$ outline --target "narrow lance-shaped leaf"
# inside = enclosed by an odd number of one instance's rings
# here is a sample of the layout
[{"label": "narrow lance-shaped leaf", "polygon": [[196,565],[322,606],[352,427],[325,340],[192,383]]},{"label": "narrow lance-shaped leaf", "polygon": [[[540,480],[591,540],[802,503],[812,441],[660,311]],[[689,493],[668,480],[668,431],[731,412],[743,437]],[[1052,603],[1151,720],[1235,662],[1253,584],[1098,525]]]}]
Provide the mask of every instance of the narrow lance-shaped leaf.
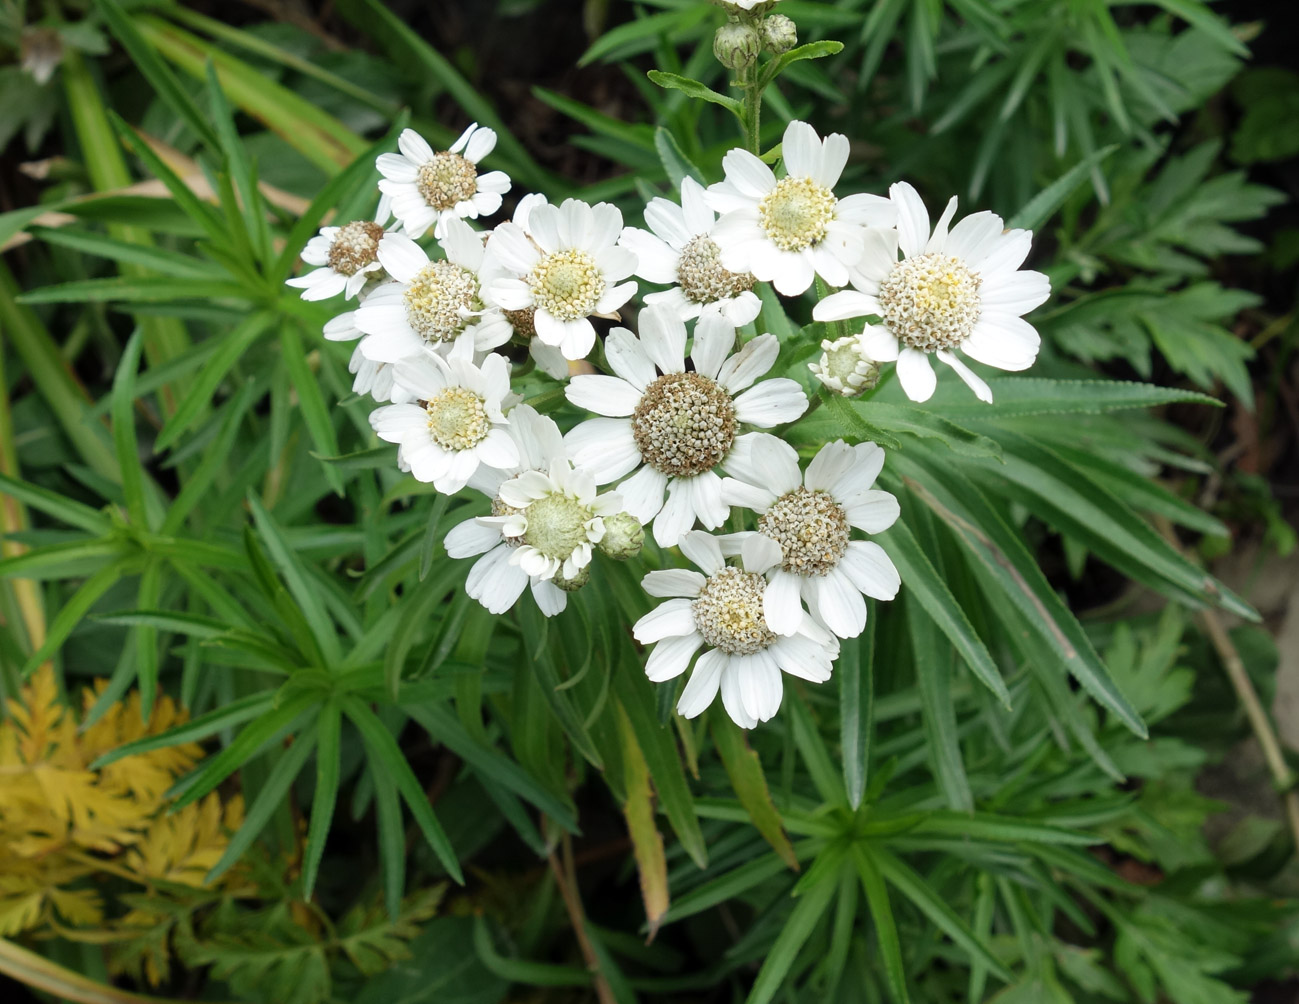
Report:
[{"label": "narrow lance-shaped leaf", "polygon": [[798,860],[785,832],[781,816],[772,801],[764,773],[757,755],[748,745],[743,732],[723,713],[710,713],[709,718],[714,741],[736,795],[757,829],[789,868],[798,870]]},{"label": "narrow lance-shaped leaf", "polygon": [[667,865],[662,837],[655,824],[649,768],[637,742],[631,723],[621,705],[615,705],[622,744],[624,777],[626,797],[622,807],[638,869],[641,892],[649,931],[649,940],[653,940],[669,904]]}]

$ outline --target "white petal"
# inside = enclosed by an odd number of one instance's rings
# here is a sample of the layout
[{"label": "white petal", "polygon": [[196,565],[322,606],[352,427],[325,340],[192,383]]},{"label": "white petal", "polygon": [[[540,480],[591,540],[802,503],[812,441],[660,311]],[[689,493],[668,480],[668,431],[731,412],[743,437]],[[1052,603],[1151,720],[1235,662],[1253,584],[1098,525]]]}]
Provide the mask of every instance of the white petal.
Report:
[{"label": "white petal", "polygon": [[872,541],[852,541],[836,568],[845,574],[856,588],[866,595],[879,600],[892,600],[900,589],[900,577],[891,560],[880,545]]},{"label": "white petal", "polygon": [[690,569],[668,569],[648,572],[642,579],[642,587],[648,595],[655,597],[682,597],[693,598],[698,596],[706,580],[704,576],[698,572]]},{"label": "white petal", "polygon": [[1004,227],[1003,219],[987,210],[964,218],[952,228],[944,244],[943,253],[963,259],[969,267],[977,271],[988,256],[997,249]]},{"label": "white petal", "polygon": [[643,391],[657,376],[654,365],[646,355],[639,340],[626,328],[615,328],[608,334],[604,345],[606,358],[614,373],[639,391]]},{"label": "white petal", "polygon": [[553,617],[563,612],[567,604],[567,593],[555,586],[552,582],[534,579],[531,584],[531,589],[534,599],[542,613],[548,617]]},{"label": "white petal", "polygon": [[706,471],[694,477],[686,479],[677,479],[690,494],[689,503],[702,526],[709,530],[719,528],[729,517],[731,508],[722,500],[721,485],[721,478],[713,471]]},{"label": "white petal", "polygon": [[466,160],[476,164],[489,155],[496,145],[497,137],[495,131],[486,127],[481,127],[473,132],[465,148],[463,155]]},{"label": "white petal", "polygon": [[763,381],[745,392],[734,400],[736,417],[742,422],[766,428],[797,420],[808,408],[808,400],[802,388],[796,381],[786,378],[777,378]]},{"label": "white petal", "polygon": [[862,336],[863,347],[872,360],[879,362],[889,362],[898,360],[900,349],[900,341],[885,326],[868,325],[863,329]]},{"label": "white petal", "polygon": [[727,477],[722,480],[721,496],[723,501],[730,506],[750,509],[760,514],[765,513],[778,496],[769,489],[752,485],[738,479]]},{"label": "white petal", "polygon": [[905,257],[912,257],[922,253],[931,233],[929,215],[923,201],[916,190],[907,182],[899,182],[890,186],[890,198],[898,208],[898,223],[899,243]]},{"label": "white petal", "polygon": [[833,293],[820,301],[813,307],[813,317],[815,321],[825,322],[845,320],[877,314],[878,301],[873,297],[851,289]]},{"label": "white petal", "polygon": [[899,505],[896,498],[890,493],[880,490],[865,490],[846,497],[842,501],[846,517],[851,525],[868,533],[879,533],[893,525],[899,514]]},{"label": "white petal", "polygon": [[404,156],[417,165],[421,165],[433,159],[435,153],[428,142],[412,129],[407,128],[403,130],[399,137],[398,142],[399,149]]},{"label": "white petal", "polygon": [[541,255],[536,246],[520,226],[511,222],[507,222],[497,225],[489,239],[488,248],[497,261],[505,268],[516,275],[525,275],[533,269],[540,259]]},{"label": "white petal", "polygon": [[897,363],[897,376],[904,391],[911,400],[917,402],[925,402],[931,397],[936,387],[936,377],[927,354],[907,346],[900,353]]},{"label": "white petal", "polygon": [[791,463],[797,470],[798,462],[797,453],[790,444],[768,433],[749,433],[738,437],[721,465],[727,474],[739,480],[756,485],[763,485],[771,463],[770,457],[764,461],[754,453],[766,454],[766,446],[759,450],[760,444],[767,444],[787,456],[786,465]]},{"label": "white petal", "polygon": [[950,351],[940,350],[935,353],[937,358],[951,367],[978,398],[986,403],[992,403],[993,397],[991,390],[986,382],[976,374]]},{"label": "white petal", "polygon": [[804,617],[804,612],[800,599],[801,578],[795,574],[778,569],[768,582],[763,594],[763,616],[769,628],[776,633],[782,635],[792,635],[797,631]]},{"label": "white petal", "polygon": [[733,658],[727,657],[727,662],[721,675],[721,692],[724,708],[736,724],[742,728],[749,729],[757,726],[757,719],[750,715],[744,705],[741,688],[741,679]]},{"label": "white petal", "polygon": [[743,540],[740,553],[742,565],[745,571],[758,574],[762,574],[782,561],[783,553],[779,543],[759,533],[753,533]]},{"label": "white petal", "polygon": [[650,307],[642,312],[639,319],[641,345],[648,358],[664,373],[678,373],[684,371],[686,332],[684,322],[672,312],[659,307]]},{"label": "white petal", "polygon": [[608,418],[595,418],[579,424],[565,436],[565,444],[575,464],[586,469],[598,484],[607,484],[627,474],[641,463],[641,457],[632,435],[630,422],[626,419]]},{"label": "white petal", "polygon": [[729,662],[729,657],[724,653],[714,649],[704,652],[696,662],[695,667],[677,705],[677,712],[685,718],[695,718],[708,708],[717,694],[723,670]]},{"label": "white petal", "polygon": [[843,440],[836,440],[823,446],[808,465],[803,483],[810,491],[825,491],[833,493],[832,487],[848,474],[857,458],[854,449]]},{"label": "white petal", "polygon": [[467,595],[480,602],[489,612],[496,614],[504,613],[512,607],[528,583],[528,575],[510,561],[512,550],[507,547],[499,547],[480,558],[471,569],[465,587]]},{"label": "white petal", "polygon": [[[655,198],[650,201],[645,210],[645,220],[653,232],[674,250],[679,251],[692,239],[693,235],[687,228],[682,208],[665,199]],[[659,281],[674,281],[672,280],[655,280]]]},{"label": "white petal", "polygon": [[822,144],[812,126],[805,122],[795,120],[788,124],[783,135],[781,155],[789,175],[798,178],[814,178],[820,165]]},{"label": "white petal", "polygon": [[620,245],[631,251],[638,258],[635,274],[651,282],[663,284],[671,284],[677,281],[680,255],[660,238],[644,230],[628,227],[619,238]]},{"label": "white petal", "polygon": [[996,275],[984,280],[980,293],[981,308],[1018,315],[1027,313],[1043,303],[1050,297],[1051,289],[1049,279],[1044,274],[1033,271],[1022,271],[1008,274]]},{"label": "white petal", "polygon": [[417,181],[418,173],[418,166],[402,155],[391,153],[383,153],[376,158],[376,167],[385,179],[404,184],[411,184]]},{"label": "white petal", "polygon": [[444,540],[444,545],[448,555],[453,558],[461,558],[484,553],[501,542],[501,533],[496,526],[486,526],[471,518],[460,523],[448,532]]},{"label": "white petal", "polygon": [[667,483],[667,476],[645,464],[629,478],[619,484],[618,489],[622,496],[624,509],[643,524],[653,520],[663,506]]},{"label": "white petal", "polygon": [[715,221],[715,215],[707,203],[704,186],[688,175],[683,178],[680,186],[682,215],[687,233],[693,236],[708,233]]},{"label": "white petal", "polygon": [[835,480],[826,485],[825,489],[836,499],[846,498],[858,492],[869,489],[881,471],[885,460],[885,451],[875,443],[865,442],[852,447],[854,458],[848,469]]},{"label": "white petal", "polygon": [[743,194],[755,198],[760,198],[774,188],[776,183],[773,171],[755,155],[741,148],[732,148],[723,158],[723,168],[726,180]]},{"label": "white petal", "polygon": [[860,635],[865,625],[867,612],[865,602],[860,592],[854,588],[850,580],[833,569],[825,575],[806,579],[815,600],[817,615],[826,626],[839,637],[852,638]]},{"label": "white petal", "polygon": [[566,399],[577,406],[600,415],[619,417],[632,415],[641,400],[642,392],[620,377],[600,375],[584,374],[572,378],[565,390]]},{"label": "white petal", "polygon": [[679,545],[683,554],[690,560],[706,575],[714,575],[722,569],[725,563],[719,543],[713,535],[700,530],[695,530],[683,535]]},{"label": "white petal", "polygon": [[663,507],[653,520],[653,533],[655,541],[662,547],[670,547],[678,544],[694,525],[698,516],[693,503],[694,498],[686,479],[674,478],[668,482],[667,495]]},{"label": "white petal", "polygon": [[633,637],[644,646],[672,636],[685,636],[695,632],[696,626],[692,608],[692,600],[687,598],[674,598],[656,607],[637,621],[633,628]]},{"label": "white petal", "polygon": [[979,270],[986,281],[996,276],[1015,271],[1021,266],[1027,257],[1032,245],[1032,231],[1013,229],[1001,234],[994,247],[986,256]]},{"label": "white petal", "polygon": [[651,682],[659,683],[678,677],[685,671],[693,655],[704,642],[703,638],[694,630],[693,619],[687,612],[691,625],[689,633],[659,641],[646,659],[645,668],[646,675]]},{"label": "white petal", "polygon": [[779,355],[779,341],[774,334],[767,333],[758,336],[746,343],[740,351],[725,361],[717,375],[717,380],[729,393],[738,394],[771,369]]},{"label": "white petal", "polygon": [[925,251],[941,251],[946,241],[949,224],[957,209],[958,201],[957,196],[952,196],[934,228],[933,232],[925,246]]},{"label": "white petal", "polygon": [[1029,367],[1035,361],[1040,345],[1040,337],[1032,325],[1020,318],[1012,315],[987,312],[981,316],[970,336],[959,347],[962,352],[974,360],[1003,370],[1020,371]]},{"label": "white petal", "polygon": [[702,314],[695,326],[691,357],[696,372],[711,379],[716,378],[734,343],[736,334],[734,327],[718,312],[709,311]]}]

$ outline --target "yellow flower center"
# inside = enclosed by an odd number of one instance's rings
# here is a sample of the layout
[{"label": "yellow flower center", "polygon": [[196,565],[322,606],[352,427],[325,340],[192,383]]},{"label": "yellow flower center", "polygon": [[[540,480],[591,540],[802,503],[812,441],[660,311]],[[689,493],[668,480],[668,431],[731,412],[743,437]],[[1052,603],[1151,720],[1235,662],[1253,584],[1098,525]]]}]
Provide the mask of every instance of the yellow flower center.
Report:
[{"label": "yellow flower center", "polygon": [[761,225],[768,238],[782,250],[795,251],[817,244],[825,237],[828,225],[834,218],[837,199],[831,190],[806,177],[785,177],[759,203],[759,216]]},{"label": "yellow flower center", "polygon": [[591,255],[581,250],[564,250],[545,255],[528,276],[527,281],[537,305],[559,320],[571,321],[588,316],[593,313],[606,287],[604,278]]},{"label": "yellow flower center", "polygon": [[879,298],[883,318],[891,332],[910,347],[926,352],[957,347],[970,335],[980,316],[980,294],[981,278],[961,258],[928,251],[899,262],[881,284]]},{"label": "yellow flower center", "polygon": [[482,397],[464,387],[450,387],[424,402],[429,433],[433,441],[447,451],[461,451],[471,449],[484,440],[492,428]]},{"label": "yellow flower center", "polygon": [[447,152],[439,152],[432,159],[419,167],[415,185],[430,207],[439,210],[452,210],[457,203],[471,199],[477,193],[477,167],[459,154]]}]

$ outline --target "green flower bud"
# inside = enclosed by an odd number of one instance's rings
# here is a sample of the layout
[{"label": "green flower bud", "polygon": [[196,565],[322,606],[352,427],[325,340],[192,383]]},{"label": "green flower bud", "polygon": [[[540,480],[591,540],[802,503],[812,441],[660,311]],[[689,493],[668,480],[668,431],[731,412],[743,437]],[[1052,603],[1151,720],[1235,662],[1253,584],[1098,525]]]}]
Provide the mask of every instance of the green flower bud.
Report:
[{"label": "green flower bud", "polygon": [[763,42],[761,34],[751,24],[736,22],[728,22],[718,29],[714,38],[714,54],[721,64],[731,70],[746,69],[756,61],[762,50]]},{"label": "green flower bud", "polygon": [[551,580],[554,585],[566,592],[575,592],[589,582],[591,576],[590,565],[583,566],[572,578],[565,577],[562,570],[556,573]]},{"label": "green flower bud", "polygon": [[604,536],[596,545],[609,557],[619,560],[624,560],[636,556],[641,551],[644,538],[644,530],[640,522],[628,513],[622,512],[604,518]]},{"label": "green flower bud", "polygon": [[778,55],[789,51],[797,45],[798,39],[796,26],[792,19],[784,15],[774,14],[762,20],[761,29],[763,40],[767,49],[772,53]]}]

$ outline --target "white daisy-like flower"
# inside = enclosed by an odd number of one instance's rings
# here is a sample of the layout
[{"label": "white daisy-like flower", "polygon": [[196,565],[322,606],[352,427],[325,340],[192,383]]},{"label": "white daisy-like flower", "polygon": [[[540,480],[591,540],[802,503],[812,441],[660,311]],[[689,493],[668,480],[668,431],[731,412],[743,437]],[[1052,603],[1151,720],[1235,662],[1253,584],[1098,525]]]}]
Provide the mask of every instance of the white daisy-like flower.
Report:
[{"label": "white daisy-like flower", "polygon": [[681,183],[681,206],[660,197],[652,200],[645,209],[645,219],[652,232],[630,227],[624,230],[619,243],[636,253],[639,263],[635,274],[651,282],[672,285],[670,290],[644,295],[645,304],[671,307],[684,320],[695,318],[706,308],[718,309],[737,328],[754,321],[761,309],[761,301],[752,290],[756,280],[752,274],[730,272],[721,265],[721,250],[711,236],[717,217],[707,203],[704,187],[688,175]]},{"label": "white daisy-like flower", "polygon": [[481,275],[485,252],[481,236],[460,219],[449,220],[438,243],[447,257],[433,261],[419,245],[405,235],[391,234],[381,251],[382,264],[394,281],[382,285],[368,295],[356,313],[356,326],[367,335],[361,346],[365,356],[380,362],[394,362],[430,347],[445,352],[465,334],[471,335],[476,351],[485,352],[508,342],[512,328],[500,312],[483,303]]},{"label": "white daisy-like flower", "polygon": [[864,332],[835,339],[826,339],[821,342],[822,354],[819,360],[808,364],[809,368],[821,384],[832,392],[845,397],[855,397],[878,385],[879,367],[867,350]]},{"label": "white daisy-like flower", "polygon": [[849,141],[841,134],[831,134],[822,141],[806,122],[792,121],[784,133],[782,155],[787,176],[777,180],[773,171],[754,154],[739,148],[728,151],[723,161],[725,180],[708,188],[708,204],[722,214],[711,234],[721,251],[721,264],[733,273],[752,273],[758,280],[771,281],[779,292],[790,297],[805,292],[818,274],[831,286],[846,285],[863,252],[866,227],[892,227],[897,211],[889,200],[865,193],[839,198],[833,193],[849,155]]},{"label": "white daisy-like flower", "polygon": [[681,540],[680,549],[703,573],[685,569],[650,571],[642,581],[649,595],[669,599],[636,622],[632,632],[639,643],[656,645],[645,663],[648,679],[660,683],[683,674],[699,647],[704,647],[676,708],[686,718],[697,717],[711,704],[720,689],[726,712],[743,729],[774,717],[783,697],[782,671],[816,684],[829,680],[839,649],[838,640],[809,617],[790,635],[777,634],[764,617],[765,572],[781,560],[779,545],[756,533],[742,544],[740,567],[726,565],[719,540],[702,531],[692,531]]},{"label": "white daisy-like flower", "polygon": [[[492,283],[497,279],[517,278],[496,259],[489,239],[486,250],[486,255],[481,275],[484,304],[499,311],[511,327],[513,335],[526,342],[531,356],[538,367],[556,380],[565,380],[569,375],[569,365],[560,349],[536,338],[535,306],[508,311],[495,301],[492,295]],[[530,218],[532,210],[538,206],[549,204],[543,193],[530,193],[519,200],[511,221],[531,238]]]},{"label": "white daisy-like flower", "polygon": [[567,360],[584,359],[594,345],[596,332],[588,317],[617,310],[635,294],[636,282],[623,282],[637,267],[634,253],[616,244],[623,227],[621,211],[609,203],[591,205],[571,198],[558,207],[548,204],[534,205],[528,216],[529,232],[511,221],[495,228],[489,242],[493,257],[509,274],[490,283],[491,300],[506,311],[522,311],[532,307],[535,336],[547,345],[558,348]]},{"label": "white daisy-like flower", "polygon": [[495,147],[497,138],[493,129],[470,125],[449,150],[437,152],[414,130],[404,129],[398,140],[400,154],[380,154],[375,163],[383,178],[379,183],[380,191],[391,197],[391,210],[401,222],[406,235],[418,239],[434,225],[434,236],[441,239],[449,220],[491,215],[500,208],[503,196],[511,187],[509,176],[500,170],[479,174],[478,165]]},{"label": "white daisy-like flower", "polygon": [[386,231],[383,225],[388,215],[387,199],[381,201],[376,221],[354,221],[342,226],[322,227],[317,236],[310,239],[300,256],[304,263],[316,267],[307,274],[286,280],[286,284],[302,290],[302,300],[315,301],[331,298],[342,291],[347,300],[357,296],[369,281],[382,278],[383,267],[379,255],[380,249],[390,243],[396,235]]},{"label": "white daisy-like flower", "polygon": [[884,323],[864,330],[866,350],[877,361],[896,361],[899,382],[911,401],[928,401],[936,387],[936,377],[929,358],[931,353],[950,367],[985,403],[993,401],[989,386],[956,356],[956,350],[979,362],[1006,371],[1022,371],[1034,363],[1040,346],[1040,335],[1021,316],[1043,303],[1050,295],[1049,279],[1040,272],[1019,270],[1031,247],[1032,231],[1006,230],[1002,218],[987,211],[968,216],[948,230],[958,205],[954,196],[931,232],[929,213],[914,188],[903,182],[890,187],[890,198],[899,210],[897,231],[870,231],[865,252],[851,279],[856,289],[837,292],[817,304],[812,315],[819,321],[833,321],[875,315]]},{"label": "white daisy-like flower", "polygon": [[[353,351],[348,364],[349,371],[354,375],[353,392],[357,394],[368,394],[379,402],[405,403],[414,399],[394,383],[392,364],[368,359],[362,351],[362,347],[359,343]],[[364,334],[356,324],[357,311],[353,310],[337,315],[325,324],[323,331],[325,339],[333,341],[354,341],[362,338]]]},{"label": "white daisy-like flower", "polygon": [[[529,584],[540,609],[549,617],[564,610],[568,595],[552,580],[571,561],[573,573],[560,581],[579,580],[590,558],[590,545],[603,533],[603,516],[620,508],[620,500],[612,492],[596,498],[589,476],[583,482],[569,464],[561,433],[553,420],[525,404],[510,410],[508,433],[517,447],[519,462],[504,470],[479,467],[468,483],[492,499],[492,516],[472,518],[455,526],[444,539],[447,552],[453,559],[481,555],[469,573],[465,591],[492,613],[501,614],[510,608]],[[524,475],[536,475],[558,490],[534,499],[513,497]],[[511,519],[510,531],[519,530],[518,519],[524,524],[521,532],[506,534],[504,522]],[[570,497],[560,486],[560,481],[578,489]],[[506,495],[525,504],[519,507],[506,500]],[[546,497],[554,499],[532,508]],[[527,567],[522,559],[527,548]]]},{"label": "white daisy-like flower", "polygon": [[461,490],[480,465],[506,470],[519,462],[518,448],[507,432],[508,423],[501,404],[510,392],[508,360],[497,354],[489,354],[479,367],[473,364],[473,336],[463,336],[446,358],[428,351],[401,360],[392,366],[395,385],[413,398],[413,402],[388,405],[371,412],[370,422],[380,439],[399,444],[399,462],[405,464],[419,481],[432,482],[436,490],[447,495]]},{"label": "white daisy-like flower", "polygon": [[825,444],[801,474],[795,449],[773,436],[755,446],[745,461],[732,465],[731,476],[723,481],[722,494],[728,504],[746,507],[758,513],[757,530],[731,534],[721,539],[724,553],[737,553],[755,533],[778,544],[782,555],[769,572],[762,605],[767,624],[779,635],[796,633],[804,619],[800,596],[816,621],[841,638],[857,637],[865,627],[867,611],[863,595],[884,601],[895,598],[901,578],[884,550],[875,542],[850,539],[853,528],[872,534],[888,529],[899,516],[899,505],[893,494],[871,488],[884,463],[884,451],[873,442],[852,446],[841,440]]},{"label": "white daisy-like flower", "polygon": [[780,348],[774,334],[762,334],[731,356],[736,329],[718,312],[705,312],[695,324],[691,371],[685,368],[686,327],[673,311],[656,306],[640,313],[640,338],[623,328],[614,329],[605,342],[605,354],[615,375],[576,375],[565,390],[570,402],[602,416],[579,424],[565,438],[576,464],[590,470],[598,484],[610,483],[636,470],[635,474],[619,485],[627,511],[645,525],[653,521],[654,538],[662,547],[676,544],[698,521],[709,530],[721,526],[730,513],[721,496],[721,479],[713,468],[728,469],[747,455],[759,433],[738,434],[741,423],[767,429],[797,419],[807,408],[807,398],[797,382],[783,377],[754,383],[774,365]]}]

